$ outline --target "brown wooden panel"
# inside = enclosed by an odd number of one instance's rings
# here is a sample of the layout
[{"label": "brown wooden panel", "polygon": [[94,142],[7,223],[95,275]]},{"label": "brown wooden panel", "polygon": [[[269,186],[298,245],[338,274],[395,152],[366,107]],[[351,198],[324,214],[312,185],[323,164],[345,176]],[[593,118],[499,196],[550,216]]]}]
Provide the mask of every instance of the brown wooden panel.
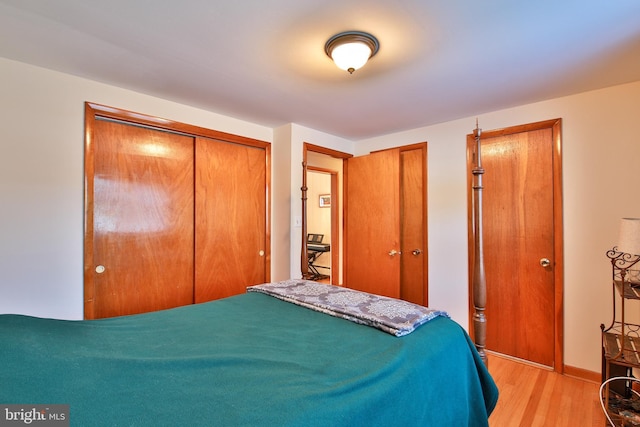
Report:
[{"label": "brown wooden panel", "polygon": [[401,261],[401,298],[414,303],[427,305],[427,295],[425,283],[425,273],[426,247],[425,243],[426,217],[424,210],[426,193],[424,187],[425,150],[421,148],[401,152],[401,198],[400,207],[401,229],[401,246],[402,250]]},{"label": "brown wooden panel", "polygon": [[389,251],[400,251],[399,186],[399,153],[397,149],[378,152],[364,156],[347,159],[346,195],[347,199],[345,220],[346,224],[346,273],[345,284],[350,288],[397,298],[400,298],[400,255],[390,256]]},{"label": "brown wooden panel", "polygon": [[[97,119],[94,124],[93,141],[94,164],[93,189],[93,252],[94,314],[96,318],[108,317],[152,311],[193,303],[193,138],[157,130]],[[104,272],[100,274],[94,270],[99,266],[104,266]]]},{"label": "brown wooden panel", "polygon": [[196,245],[195,302],[201,302],[221,298],[245,292],[247,286],[267,281],[267,252],[265,235],[266,225],[266,155],[264,149],[203,138],[196,138]]},{"label": "brown wooden panel", "polygon": [[552,130],[550,128],[482,139],[483,166],[486,171],[484,177],[484,214],[483,218],[485,258],[487,289],[487,349],[550,366],[554,366],[554,267],[544,269],[540,264],[540,260],[545,257],[554,262],[553,207],[554,199]]}]

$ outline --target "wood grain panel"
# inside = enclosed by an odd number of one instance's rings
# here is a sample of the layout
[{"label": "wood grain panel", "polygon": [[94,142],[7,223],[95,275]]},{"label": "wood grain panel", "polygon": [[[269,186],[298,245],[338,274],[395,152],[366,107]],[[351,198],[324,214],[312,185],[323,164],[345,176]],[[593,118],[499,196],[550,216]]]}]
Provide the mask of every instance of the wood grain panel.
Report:
[{"label": "wood grain panel", "polygon": [[[425,195],[424,171],[426,159],[424,149],[420,148],[401,152],[401,200],[400,207],[401,229],[401,290],[400,295],[402,299],[418,304],[428,305],[427,294],[425,286],[425,271],[424,266],[426,258],[426,249],[425,240],[426,228]],[[414,255],[414,251],[420,252]]]},{"label": "wood grain panel", "polygon": [[[270,143],[111,107],[87,102],[85,106],[85,217],[84,292],[85,318],[89,319],[143,311],[155,310],[193,302],[194,296],[195,219],[194,202],[194,186],[195,136],[252,148],[262,153],[262,167],[264,180],[256,203],[264,206],[260,219],[248,225],[247,229],[261,235],[264,252],[262,261],[264,280],[268,282],[270,257],[269,195],[270,179]],[[105,274],[96,274],[96,266],[104,264],[105,255],[119,254],[118,262],[128,266],[118,268],[118,283],[112,286],[102,286],[105,280],[114,274],[113,264],[105,264]],[[183,281],[175,276],[173,269],[188,263],[189,284],[182,287]],[[143,132],[142,140],[116,131],[105,123]],[[170,233],[174,241],[162,239],[168,223],[177,227]],[[121,194],[103,195],[94,200],[94,193],[102,193],[117,189]],[[178,141],[189,141],[189,150],[182,152],[181,143],[173,144]],[[135,232],[148,236],[146,242],[133,237]],[[131,251],[125,250],[125,244],[130,241],[136,242]],[[246,171],[253,164],[245,164],[237,169]],[[177,285],[182,291],[169,296]],[[104,244],[94,238],[103,241],[109,232],[108,243]],[[116,242],[119,236],[128,242]],[[121,182],[109,175],[114,172]],[[109,147],[108,143],[116,143],[121,145]],[[127,304],[135,307],[121,310]],[[222,250],[218,256],[225,257],[226,253]],[[159,135],[173,139],[165,141]],[[136,142],[130,147],[126,147],[128,142]],[[105,311],[103,307],[117,307]],[[234,227],[229,220],[227,226]],[[118,206],[133,201],[126,206]]]},{"label": "wood grain panel", "polygon": [[494,351],[549,366],[554,366],[554,267],[544,268],[539,264],[542,257],[554,261],[553,211],[553,188],[552,131],[550,128],[482,139],[484,169],[484,214],[483,218],[486,274],[488,286],[486,314],[489,320],[487,330],[487,348]]},{"label": "wood grain panel", "polygon": [[399,200],[400,194],[399,151],[395,149],[373,153],[365,156],[347,159],[346,198],[346,272],[345,285],[351,288],[397,298],[400,298],[400,255],[390,256],[389,252],[393,250],[400,251],[400,231]]},{"label": "wood grain panel", "polygon": [[94,314],[96,318],[108,317],[152,311],[193,303],[193,138],[157,130],[97,119],[94,124],[93,231],[93,259],[95,266],[104,266],[104,273],[94,273]]},{"label": "wood grain panel", "polygon": [[264,149],[203,138],[196,138],[196,190],[195,301],[201,302],[225,297],[245,292],[247,286],[267,281],[266,214],[266,155]]}]

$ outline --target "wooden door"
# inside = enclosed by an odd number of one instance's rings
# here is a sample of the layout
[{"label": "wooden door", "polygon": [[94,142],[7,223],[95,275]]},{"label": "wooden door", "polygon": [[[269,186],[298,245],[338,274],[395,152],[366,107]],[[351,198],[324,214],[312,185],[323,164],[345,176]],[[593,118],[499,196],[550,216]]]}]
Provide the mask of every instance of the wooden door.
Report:
[{"label": "wooden door", "polygon": [[94,159],[92,230],[93,265],[88,266],[86,274],[93,274],[92,295],[86,295],[86,313],[88,318],[101,318],[152,311],[193,303],[193,244],[194,240],[193,219],[193,163],[194,147],[193,138],[177,134],[110,121],[95,120],[92,143]]},{"label": "wooden door", "polygon": [[424,173],[426,165],[426,145],[419,148],[401,151],[400,155],[401,167],[401,181],[400,185],[401,191],[400,205],[401,235],[401,258],[400,298],[417,304],[428,305],[428,295],[426,291],[426,266],[427,252],[426,229],[427,224],[426,209],[426,174]]},{"label": "wooden door", "polygon": [[[483,179],[483,206],[484,254],[487,289],[486,318],[486,349],[551,367],[556,364],[559,336],[556,315],[561,309],[561,301],[558,297],[558,288],[562,284],[555,281],[560,275],[562,251],[557,249],[562,236],[557,236],[560,201],[557,168],[558,159],[554,156],[559,128],[552,122],[544,126],[521,127],[482,135],[482,161],[485,171]],[[545,268],[545,260],[551,264]]]},{"label": "wooden door", "polygon": [[347,287],[376,294],[400,298],[400,214],[399,210],[400,188],[400,158],[398,149],[377,152],[364,156],[351,158],[346,161],[347,174],[346,179],[345,225],[346,242],[345,283]]},{"label": "wooden door", "polygon": [[202,302],[246,292],[246,286],[267,282],[266,213],[266,154],[264,149],[255,147],[203,138],[196,138],[196,205],[195,302]]}]

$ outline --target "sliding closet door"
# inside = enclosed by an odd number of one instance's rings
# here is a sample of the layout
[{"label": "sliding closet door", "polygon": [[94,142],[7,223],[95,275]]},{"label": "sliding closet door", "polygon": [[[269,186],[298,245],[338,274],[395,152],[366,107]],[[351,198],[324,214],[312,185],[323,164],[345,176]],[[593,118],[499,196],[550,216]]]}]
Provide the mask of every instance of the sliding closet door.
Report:
[{"label": "sliding closet door", "polygon": [[193,168],[194,142],[193,138],[172,133],[110,121],[96,120],[93,124],[93,139],[91,143],[94,157],[92,226],[93,234],[93,264],[87,274],[93,274],[92,295],[85,291],[87,318],[103,318],[158,310],[193,303],[193,244],[194,240],[193,221],[194,210],[193,185],[194,173]]},{"label": "sliding closet door", "polygon": [[346,287],[396,298],[400,298],[400,214],[399,210],[400,190],[400,159],[398,150],[389,150],[347,159],[346,201]]},{"label": "sliding closet door", "polygon": [[247,286],[267,282],[266,213],[266,150],[261,148],[204,138],[196,138],[196,188],[195,301],[202,302],[225,297],[245,292]]}]

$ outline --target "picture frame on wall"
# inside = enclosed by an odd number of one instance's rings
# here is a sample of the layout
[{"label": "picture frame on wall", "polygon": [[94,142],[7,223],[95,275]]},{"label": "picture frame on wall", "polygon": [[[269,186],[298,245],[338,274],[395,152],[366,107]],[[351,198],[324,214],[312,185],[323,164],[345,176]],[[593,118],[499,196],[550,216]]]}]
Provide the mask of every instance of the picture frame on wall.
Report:
[{"label": "picture frame on wall", "polygon": [[331,205],[331,195],[329,194],[322,194],[324,195],[319,195],[319,207],[330,207]]}]

